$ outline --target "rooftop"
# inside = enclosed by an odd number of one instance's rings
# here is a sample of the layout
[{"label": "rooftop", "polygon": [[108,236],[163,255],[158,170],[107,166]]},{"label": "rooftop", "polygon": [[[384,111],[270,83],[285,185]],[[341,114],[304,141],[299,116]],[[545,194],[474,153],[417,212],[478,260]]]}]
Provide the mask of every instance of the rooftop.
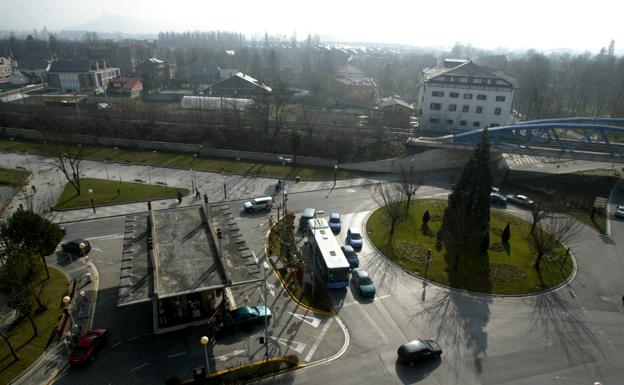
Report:
[{"label": "rooftop", "polygon": [[437,80],[437,78],[443,75],[451,75],[460,77],[479,78],[488,78],[501,79],[509,83],[509,85],[515,85],[515,80],[509,75],[501,71],[485,66],[478,65],[467,59],[466,60],[454,59],[446,59],[444,62],[435,66],[429,67],[423,70],[424,80],[427,81]]},{"label": "rooftop", "polygon": [[227,284],[226,277],[218,257],[211,246],[209,228],[201,206],[191,206],[182,208],[154,211],[152,215],[153,221],[153,234],[154,254],[153,258],[155,267],[154,282],[154,291],[159,298],[163,298],[225,286]]}]

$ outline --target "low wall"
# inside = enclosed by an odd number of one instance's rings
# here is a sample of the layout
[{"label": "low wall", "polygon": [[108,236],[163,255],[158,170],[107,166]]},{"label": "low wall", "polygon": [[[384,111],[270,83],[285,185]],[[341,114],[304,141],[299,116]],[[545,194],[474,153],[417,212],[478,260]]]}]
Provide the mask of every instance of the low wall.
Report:
[{"label": "low wall", "polygon": [[[77,143],[151,151],[198,154],[204,157],[211,157],[275,163],[279,163],[279,154],[252,152],[206,148],[198,144],[191,144],[102,137],[88,135],[66,134],[53,134],[54,141]],[[376,161],[343,163],[339,164],[339,168],[348,170],[387,173],[395,172],[396,164],[403,161],[414,161],[417,171],[423,171],[462,168],[468,160],[472,151],[471,149],[455,149],[432,149],[419,153],[401,158],[388,159]],[[17,128],[1,127],[0,134],[6,137],[13,137],[34,140],[50,140],[53,135],[34,130]],[[333,159],[303,156],[297,156],[297,163],[301,165],[323,167],[333,167],[337,161]],[[292,159],[292,155],[282,155],[287,159]],[[492,152],[493,157],[497,156]]]}]

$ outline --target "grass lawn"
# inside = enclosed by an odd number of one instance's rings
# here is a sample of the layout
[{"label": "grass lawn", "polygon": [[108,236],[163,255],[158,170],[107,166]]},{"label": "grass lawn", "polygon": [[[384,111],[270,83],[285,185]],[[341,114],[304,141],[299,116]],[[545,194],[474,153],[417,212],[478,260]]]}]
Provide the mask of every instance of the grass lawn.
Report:
[{"label": "grass lawn", "polygon": [[9,338],[19,358],[21,358],[15,362],[5,341],[0,338],[0,384],[7,384],[26,369],[40,356],[56,335],[56,328],[58,324],[58,319],[63,307],[62,298],[68,289],[68,282],[64,274],[50,266],[50,279],[45,281],[41,297],[42,302],[48,309],[34,317],[38,330],[38,336],[33,338],[33,331],[30,322],[26,319],[9,333]]},{"label": "grass lawn", "polygon": [[[563,245],[555,255],[546,255],[541,264],[539,276],[533,266],[535,258],[523,236],[523,230],[528,228],[528,223],[495,209],[491,209],[490,232],[490,247],[487,253],[473,256],[461,256],[458,271],[453,271],[454,257],[448,254],[442,244],[436,242],[436,234],[440,227],[443,211],[447,204],[445,200],[416,200],[412,205],[407,219],[396,226],[392,243],[388,244],[389,228],[381,209],[376,210],[370,217],[367,224],[367,233],[370,240],[382,253],[405,269],[423,276],[425,272],[426,249],[432,249],[432,258],[426,277],[433,281],[456,288],[477,292],[499,294],[521,294],[535,292],[554,286],[566,280],[572,272],[573,265],[571,258],[567,257]],[[510,223],[511,237],[508,250],[501,244],[500,235],[507,223]],[[426,209],[430,211],[429,232],[422,229],[422,217]]]},{"label": "grass lawn", "polygon": [[[91,199],[93,199],[96,206],[108,204],[120,204],[137,201],[144,201],[165,198],[171,198],[176,197],[179,191],[183,196],[189,193],[189,189],[159,186],[139,183],[132,183],[86,178],[81,179],[81,195],[75,195],[75,189],[68,183],[54,208],[65,209],[91,207]],[[88,193],[90,188],[93,193]],[[119,195],[117,192],[119,188]]]},{"label": "grass lawn", "polygon": [[509,174],[508,180],[503,187],[505,194],[523,194],[533,198],[542,196],[546,193],[552,194],[556,197],[554,210],[566,213],[578,220],[602,232],[606,232],[606,216],[599,210],[593,221],[590,216],[595,197],[608,198],[612,189],[619,177],[620,172],[612,170],[593,170],[589,171],[567,174],[555,174],[526,178],[526,174],[521,174],[516,178],[513,171]]},{"label": "grass lawn", "polygon": [[8,169],[0,168],[0,185],[7,185],[15,187],[19,187],[23,186],[27,178],[28,178],[29,172],[21,170],[13,169]]},{"label": "grass lawn", "polygon": [[[147,151],[89,145],[84,145],[84,157],[91,159],[177,168],[190,169],[213,172],[224,172],[236,174],[245,174],[286,179],[293,179],[298,176],[305,180],[331,180],[335,177],[333,168],[302,166],[295,167],[289,164],[281,165],[276,157],[276,163],[255,162],[251,161],[220,158],[205,158],[198,155],[195,159],[192,154]],[[0,149],[11,152],[24,152],[49,156],[53,154],[51,143],[18,139],[11,140],[7,138],[0,138]],[[373,174],[364,172],[337,169],[337,178],[351,178],[364,176]]]}]

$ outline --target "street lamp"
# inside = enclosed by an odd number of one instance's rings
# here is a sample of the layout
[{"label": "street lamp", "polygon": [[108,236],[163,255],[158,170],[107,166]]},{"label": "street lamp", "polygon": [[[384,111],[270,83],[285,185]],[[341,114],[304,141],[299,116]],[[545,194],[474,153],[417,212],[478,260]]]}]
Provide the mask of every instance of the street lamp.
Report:
[{"label": "street lamp", "polygon": [[74,325],[75,325],[71,311],[70,302],[71,304],[71,297],[67,296],[64,296],[62,300],[63,302],[66,306],[67,314],[69,315],[70,321],[70,333],[72,328],[73,330]]},{"label": "street lamp", "polygon": [[338,168],[338,164],[335,164],[334,167],[334,178],[333,185],[335,188],[336,184],[337,172]]},{"label": "street lamp", "polygon": [[105,160],[104,163],[106,174],[107,180],[109,180],[109,176],[108,169],[107,164],[108,166],[108,160]]},{"label": "street lamp", "polygon": [[[267,305],[268,287],[267,278],[268,280],[267,270],[269,270],[269,266],[267,262],[268,261],[264,261],[262,265],[263,269],[263,273],[264,279],[263,283],[264,293],[264,301],[265,313],[267,310]],[[265,336],[264,340],[265,350],[265,360],[268,360],[269,356],[268,345],[268,317],[265,316]]]},{"label": "street lamp", "polygon": [[207,344],[209,343],[210,339],[206,336],[202,336],[200,340],[200,342],[204,347],[205,358],[206,370],[208,370],[209,364],[207,350]]},{"label": "street lamp", "polygon": [[29,160],[28,154],[29,155],[27,151],[25,154],[25,155],[28,167],[32,172],[32,168]]},{"label": "street lamp", "polygon": [[85,269],[88,273],[88,263],[87,256],[85,256],[84,249],[86,248],[86,244],[83,242],[82,241],[79,245],[79,248],[81,252],[85,266]]},{"label": "street lamp", "polygon": [[147,168],[148,174],[148,179],[150,185],[151,183],[151,176],[150,167],[148,164]]}]

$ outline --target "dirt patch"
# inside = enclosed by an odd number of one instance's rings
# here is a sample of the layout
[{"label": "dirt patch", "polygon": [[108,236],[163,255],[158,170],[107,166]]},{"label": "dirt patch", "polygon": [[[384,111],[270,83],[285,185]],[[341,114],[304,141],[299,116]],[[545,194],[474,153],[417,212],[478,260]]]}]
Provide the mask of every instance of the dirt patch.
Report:
[{"label": "dirt patch", "polygon": [[518,282],[526,280],[527,276],[523,271],[516,267],[511,265],[505,264],[493,263],[489,265],[489,270],[484,270],[481,274],[490,278],[490,280],[502,283],[511,283]]}]

